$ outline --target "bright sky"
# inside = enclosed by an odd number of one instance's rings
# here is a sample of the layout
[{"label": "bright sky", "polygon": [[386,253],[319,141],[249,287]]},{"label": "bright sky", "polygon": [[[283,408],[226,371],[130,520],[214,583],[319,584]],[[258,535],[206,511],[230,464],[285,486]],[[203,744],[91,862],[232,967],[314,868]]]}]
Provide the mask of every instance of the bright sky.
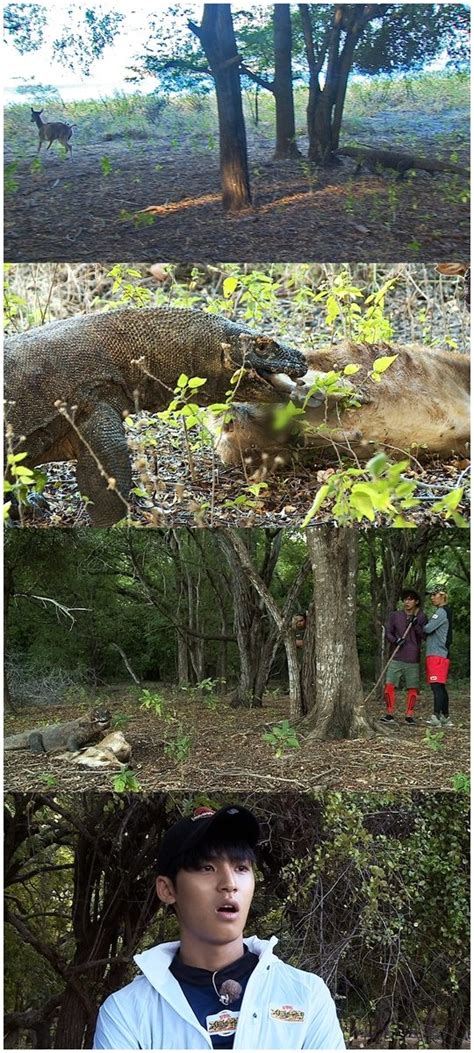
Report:
[{"label": "bright sky", "polygon": [[[54,85],[65,102],[74,100],[109,96],[115,92],[151,91],[159,85],[154,77],[144,78],[139,85],[131,85],[126,82],[127,69],[133,62],[135,56],[141,53],[148,39],[147,23],[150,15],[157,15],[162,12],[163,22],[172,39],[175,19],[169,14],[169,7],[158,0],[144,0],[138,5],[131,6],[126,0],[103,0],[102,5],[93,1],[89,6],[101,8],[104,13],[112,9],[125,14],[125,20],[112,45],[104,49],[102,57],[91,65],[91,72],[87,77],[76,71],[72,71],[53,59],[52,43],[62,32],[63,28],[71,28],[68,10],[70,5],[52,0],[43,0],[42,6],[50,13],[45,33],[45,42],[41,49],[22,55],[11,45],[5,44],[3,51],[3,81],[5,102],[22,101],[37,102],[36,84]],[[196,20],[200,20],[203,4],[190,0],[182,5],[187,9],[194,10]],[[256,8],[255,0],[242,0],[233,6],[235,10]],[[32,84],[29,96],[15,94],[15,87]],[[446,60],[438,59],[430,68],[442,68]],[[261,0],[257,7],[270,6],[270,0]],[[76,9],[85,8],[86,3],[71,3]]]},{"label": "bright sky", "polygon": [[[131,5],[124,0],[114,0],[113,4],[105,2],[102,6],[104,12],[112,9],[126,14],[126,19],[112,46],[105,48],[102,57],[91,65],[91,73],[87,78],[79,72],[73,72],[52,59],[52,43],[68,25],[67,8],[64,4],[44,3],[50,15],[45,32],[45,42],[41,49],[22,55],[11,45],[5,45],[3,52],[3,73],[4,97],[6,102],[19,101],[26,97],[15,95],[15,86],[30,84],[46,84],[56,86],[64,100],[83,99],[111,94],[115,91],[133,91],[138,89],[125,81],[127,66],[131,64],[135,55],[140,53],[148,39],[147,20],[150,14],[156,15],[163,7],[163,18],[172,35],[173,21],[160,1],[145,0],[139,6]],[[140,82],[140,90],[146,92],[157,87],[157,79],[150,77]],[[202,5],[190,5],[195,6],[197,15]],[[32,98],[36,95],[33,87]]]}]

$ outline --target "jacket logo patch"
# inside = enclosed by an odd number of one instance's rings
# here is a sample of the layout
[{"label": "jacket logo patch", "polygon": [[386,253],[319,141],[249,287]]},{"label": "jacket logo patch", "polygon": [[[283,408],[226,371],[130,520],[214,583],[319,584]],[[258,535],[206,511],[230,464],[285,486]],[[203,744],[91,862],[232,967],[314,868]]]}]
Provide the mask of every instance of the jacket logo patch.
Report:
[{"label": "jacket logo patch", "polygon": [[220,1013],[206,1016],[206,1024],[207,1030],[210,1035],[230,1035],[235,1033],[240,1012],[233,1012],[223,1009]]},{"label": "jacket logo patch", "polygon": [[284,1005],[280,1006],[270,1006],[270,1017],[275,1020],[296,1023],[304,1022],[305,1015],[304,1011],[296,1008],[291,1005]]}]

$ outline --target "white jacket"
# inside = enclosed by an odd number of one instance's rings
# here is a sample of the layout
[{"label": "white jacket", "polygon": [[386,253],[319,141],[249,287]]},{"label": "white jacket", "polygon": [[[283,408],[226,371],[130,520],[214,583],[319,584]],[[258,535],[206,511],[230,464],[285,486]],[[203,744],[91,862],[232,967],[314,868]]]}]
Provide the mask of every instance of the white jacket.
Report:
[{"label": "white jacket", "polygon": [[[275,957],[272,949],[278,941],[274,936],[266,942],[251,936],[243,941],[250,951],[259,955],[259,962],[250,976],[245,990],[234,1039],[234,1049],[339,1050],[345,1047],[333,1000],[324,982],[316,975],[294,968]],[[159,945],[134,957],[142,974],[125,987],[107,998],[99,1012],[93,1049],[212,1049],[211,1037],[198,1021],[179,984],[169,968],[179,946],[178,941]]]}]

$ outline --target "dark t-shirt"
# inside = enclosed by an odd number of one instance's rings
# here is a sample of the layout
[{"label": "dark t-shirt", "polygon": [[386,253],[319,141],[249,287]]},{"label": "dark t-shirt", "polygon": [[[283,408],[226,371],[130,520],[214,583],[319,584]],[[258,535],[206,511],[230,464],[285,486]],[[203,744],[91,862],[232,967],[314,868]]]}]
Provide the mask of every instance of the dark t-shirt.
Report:
[{"label": "dark t-shirt", "polygon": [[[419,609],[403,643],[399,648],[395,657],[397,661],[413,664],[419,663],[420,659],[421,645],[423,641],[423,629],[428,619],[423,611]],[[392,654],[396,646],[396,640],[404,635],[410,618],[404,610],[398,610],[390,614],[386,627],[386,637],[391,645],[390,650]]]},{"label": "dark t-shirt", "polygon": [[[214,974],[210,971],[185,965],[181,962],[178,951],[169,969],[178,981],[198,1021],[210,1034],[213,1047],[217,1049],[233,1049],[236,1024],[247,982],[258,962],[258,955],[252,953],[246,947],[244,955],[223,969]],[[212,981],[213,976],[218,993],[226,980],[235,980],[241,987],[240,995],[226,1006],[220,1002]]]}]

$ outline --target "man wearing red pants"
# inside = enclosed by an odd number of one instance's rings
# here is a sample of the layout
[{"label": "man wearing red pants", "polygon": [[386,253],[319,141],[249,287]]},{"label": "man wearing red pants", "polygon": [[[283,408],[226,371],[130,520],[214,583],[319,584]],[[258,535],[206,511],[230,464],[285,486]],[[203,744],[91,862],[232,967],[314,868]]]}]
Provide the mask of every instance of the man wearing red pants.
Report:
[{"label": "man wearing red pants", "polygon": [[426,722],[435,727],[453,727],[449,714],[449,697],[446,686],[450,663],[449,655],[452,638],[452,613],[448,603],[447,593],[442,585],[435,585],[430,588],[431,603],[437,609],[425,626],[424,633],[426,640],[426,676],[427,682],[432,688],[434,705],[433,716]]},{"label": "man wearing red pants", "polygon": [[406,689],[406,703],[405,722],[410,725],[414,724],[414,708],[418,698],[420,682],[420,653],[423,640],[423,630],[428,618],[420,608],[420,597],[417,590],[407,588],[402,591],[403,610],[398,610],[391,613],[386,628],[386,637],[392,648],[392,657],[387,670],[384,692],[386,714],[380,719],[386,723],[394,721],[396,690],[403,681]]}]

